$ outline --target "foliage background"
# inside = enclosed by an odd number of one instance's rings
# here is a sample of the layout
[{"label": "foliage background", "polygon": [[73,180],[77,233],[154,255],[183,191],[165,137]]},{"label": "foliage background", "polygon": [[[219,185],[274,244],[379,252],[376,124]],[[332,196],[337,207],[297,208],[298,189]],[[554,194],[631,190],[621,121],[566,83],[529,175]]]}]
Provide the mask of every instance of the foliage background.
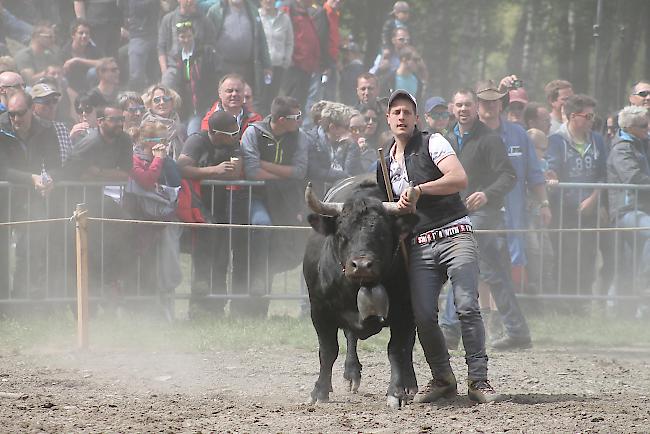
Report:
[{"label": "foliage background", "polygon": [[[473,86],[478,79],[489,78],[499,79],[510,72],[522,77],[530,100],[544,101],[543,88],[548,81],[558,78],[566,79],[572,82],[576,91],[594,95],[600,103],[599,112],[604,113],[622,106],[626,102],[630,85],[641,79],[650,77],[650,32],[646,23],[650,12],[650,0],[603,0],[599,33],[600,45],[596,62],[596,46],[593,27],[596,22],[598,0],[408,0],[412,11],[409,26],[412,33],[412,42],[427,62],[430,74],[429,95],[438,94],[448,97],[453,89],[463,86]],[[343,3],[342,29],[366,48],[366,63],[370,64],[379,50],[382,26],[392,8],[394,0],[348,0]]]}]

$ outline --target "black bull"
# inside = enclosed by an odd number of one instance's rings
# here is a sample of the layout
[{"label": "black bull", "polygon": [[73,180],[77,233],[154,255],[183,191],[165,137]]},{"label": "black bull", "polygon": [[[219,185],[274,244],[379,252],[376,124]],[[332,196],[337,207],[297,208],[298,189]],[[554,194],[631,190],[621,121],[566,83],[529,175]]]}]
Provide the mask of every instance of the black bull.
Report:
[{"label": "black bull", "polygon": [[[391,336],[388,345],[388,356],[391,368],[391,375],[387,393],[389,406],[395,407],[405,403],[418,390],[412,359],[415,337],[415,328],[410,300],[407,272],[398,241],[409,234],[418,220],[414,214],[398,215],[393,204],[382,204],[384,193],[373,181],[351,178],[340,187],[334,186],[325,202],[320,202],[307,191],[306,198],[315,214],[308,216],[314,230],[307,244],[303,262],[303,271],[309,294],[312,321],[318,336],[319,346],[320,372],[311,395],[311,402],[328,401],[331,388],[332,366],[338,355],[338,328],[343,329],[347,340],[347,350],[343,377],[348,380],[352,391],[356,392],[360,383],[362,366],[357,355],[357,341],[378,334],[384,326],[390,327]],[[383,312],[388,306],[387,317]]]}]

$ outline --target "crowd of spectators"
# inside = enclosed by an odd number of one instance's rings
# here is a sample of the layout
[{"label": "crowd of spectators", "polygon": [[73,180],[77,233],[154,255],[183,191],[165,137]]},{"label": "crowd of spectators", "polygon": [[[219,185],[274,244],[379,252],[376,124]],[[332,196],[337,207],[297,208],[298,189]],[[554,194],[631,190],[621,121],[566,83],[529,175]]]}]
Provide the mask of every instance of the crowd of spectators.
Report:
[{"label": "crowd of spectators", "polygon": [[[410,4],[398,0],[383,26],[381,48],[372,65],[364,65],[359,44],[340,35],[340,0],[76,0],[53,15],[24,16],[14,2],[0,2],[0,161],[0,180],[31,187],[29,192],[12,194],[12,207],[2,214],[2,220],[66,215],[56,184],[62,180],[129,183],[125,193],[110,185],[85,198],[91,211],[107,217],[152,218],[131,196],[159,190],[166,195],[178,195],[180,212],[154,216],[159,219],[264,225],[300,225],[305,221],[301,198],[305,180],[312,181],[321,196],[339,179],[376,171],[378,146],[391,147],[386,131],[384,95],[393,89],[405,89],[420,102],[420,128],[443,134],[458,149],[466,139],[457,129],[462,104],[429,94],[427,66],[409,37]],[[597,121],[598,102],[586,95],[574,95],[571,82],[556,79],[545,85],[546,102],[529,101],[524,83],[512,74],[499,81],[481,80],[466,93],[476,104],[480,126],[497,132],[518,180],[505,191],[503,215],[498,207],[493,210],[507,229],[626,227],[648,226],[650,209],[645,192],[609,191],[597,188],[547,189],[557,182],[650,184],[647,150],[650,83],[639,80],[630,93],[630,106]],[[129,250],[148,260],[151,275],[144,279],[160,293],[171,294],[180,281],[179,245],[188,245],[193,258],[192,294],[198,301],[207,294],[224,292],[228,273],[233,294],[268,294],[274,274],[298,265],[300,240],[262,230],[220,232],[204,229],[188,231],[182,243],[180,230],[115,226],[105,243],[101,266],[104,281],[118,293],[124,292],[125,270],[134,264]],[[563,294],[589,294],[596,280],[601,294],[613,290],[614,235],[571,232],[556,234],[534,232],[507,235],[509,262],[499,265],[501,284],[506,292],[521,290],[537,293],[558,289]],[[42,295],[46,264],[49,268],[42,227],[3,229],[0,238],[0,287],[9,295],[8,246],[13,239],[17,247],[12,296]],[[643,288],[650,288],[650,234],[641,231],[639,279]],[[247,189],[237,185],[214,187],[199,184],[206,180],[240,180],[265,181],[249,197]],[[269,302],[262,297],[256,303],[233,301],[231,309],[264,313]],[[196,303],[199,308],[223,309],[223,301]],[[600,250],[603,265],[598,269],[593,255]],[[23,1],[35,10],[42,1]],[[6,204],[8,192],[3,188],[0,198]]]}]

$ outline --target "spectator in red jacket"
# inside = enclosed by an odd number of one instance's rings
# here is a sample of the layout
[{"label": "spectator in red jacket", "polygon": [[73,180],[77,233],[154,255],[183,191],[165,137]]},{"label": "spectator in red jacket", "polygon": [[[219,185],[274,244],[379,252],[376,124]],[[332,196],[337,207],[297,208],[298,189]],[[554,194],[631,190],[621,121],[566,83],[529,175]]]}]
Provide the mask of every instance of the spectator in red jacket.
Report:
[{"label": "spectator in red jacket", "polygon": [[218,88],[218,99],[206,114],[203,119],[201,125],[201,130],[208,131],[208,120],[213,113],[217,111],[225,111],[236,117],[242,135],[249,124],[259,121],[263,119],[261,115],[255,112],[248,110],[244,104],[244,89],[246,84],[243,78],[237,74],[227,74],[220,80]]}]

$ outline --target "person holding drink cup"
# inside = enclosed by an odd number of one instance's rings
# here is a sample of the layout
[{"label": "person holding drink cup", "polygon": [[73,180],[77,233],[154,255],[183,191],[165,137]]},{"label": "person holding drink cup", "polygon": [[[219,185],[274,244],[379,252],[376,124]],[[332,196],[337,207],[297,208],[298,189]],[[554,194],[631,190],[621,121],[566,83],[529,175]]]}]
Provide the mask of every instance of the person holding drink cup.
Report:
[{"label": "person holding drink cup", "polygon": [[[239,230],[209,230],[202,228],[194,230],[192,250],[193,268],[193,279],[191,284],[190,317],[194,317],[223,312],[225,300],[203,298],[209,294],[226,294],[226,277],[231,247],[233,259],[233,268],[232,281],[233,287],[246,287],[247,277],[247,242],[246,232]],[[243,167],[239,145],[240,129],[236,117],[225,111],[217,111],[210,116],[208,122],[208,130],[190,135],[186,141],[177,162],[183,177],[189,180],[199,181],[206,180],[235,180],[243,178]],[[202,206],[214,223],[248,223],[248,203],[247,190],[242,190],[237,186],[216,186],[202,185],[201,190]]]}]

